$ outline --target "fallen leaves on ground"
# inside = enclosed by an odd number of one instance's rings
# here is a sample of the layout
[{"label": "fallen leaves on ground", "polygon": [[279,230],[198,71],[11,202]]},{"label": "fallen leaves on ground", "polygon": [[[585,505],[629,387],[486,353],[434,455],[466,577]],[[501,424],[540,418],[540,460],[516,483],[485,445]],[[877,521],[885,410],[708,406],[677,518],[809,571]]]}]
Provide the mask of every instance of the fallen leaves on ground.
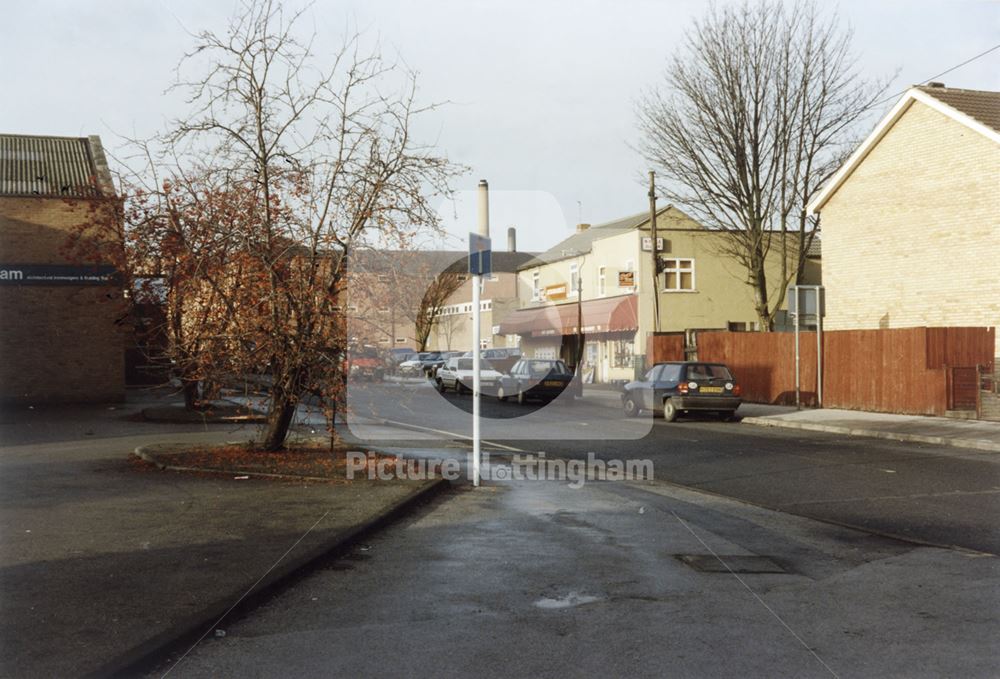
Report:
[{"label": "fallen leaves on ground", "polygon": [[362,479],[367,478],[369,465],[394,465],[398,463],[408,468],[416,461],[408,460],[400,461],[398,457],[352,447],[338,446],[331,450],[328,444],[318,445],[295,445],[278,452],[270,452],[243,445],[202,446],[183,448],[176,451],[156,451],[155,458],[160,464],[171,466],[232,473],[236,475],[253,474],[275,474],[293,477],[310,477],[344,481],[347,477],[347,452],[358,452],[365,455],[365,467],[361,470],[354,469],[355,478]]}]

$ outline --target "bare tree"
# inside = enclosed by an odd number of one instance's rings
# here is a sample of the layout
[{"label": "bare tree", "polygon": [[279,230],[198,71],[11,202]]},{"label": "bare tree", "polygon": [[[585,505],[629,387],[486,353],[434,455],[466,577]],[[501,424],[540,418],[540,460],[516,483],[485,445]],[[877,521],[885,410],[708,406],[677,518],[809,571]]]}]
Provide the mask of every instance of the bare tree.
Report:
[{"label": "bare tree", "polygon": [[451,314],[439,314],[434,326],[439,340],[443,339],[445,343],[445,350],[453,350],[453,343],[455,339],[455,335],[466,326],[467,316],[464,314],[453,313]]},{"label": "bare tree", "polygon": [[[816,234],[816,224],[807,217],[806,204],[849,153],[853,129],[884,92],[889,83],[867,80],[856,71],[849,30],[842,29],[836,15],[822,16],[814,3],[806,1],[788,6],[773,0],[745,1],[741,4],[714,8],[689,31],[684,46],[670,60],[663,85],[641,96],[636,108],[643,143],[640,150],[668,181],[663,193],[709,227],[726,231],[722,251],[741,263],[754,294],[755,310],[762,329],[771,329],[788,283],[802,277],[805,255]],[[780,280],[768,281],[765,263],[771,256],[779,259]]]},{"label": "bare tree", "polygon": [[203,272],[201,304],[208,304],[206,290],[219,290],[219,300],[212,303],[216,318],[223,312],[228,323],[211,334],[224,341],[225,355],[217,350],[211,357],[237,375],[263,367],[269,377],[270,398],[267,425],[260,445],[268,451],[282,448],[299,400],[308,393],[323,395],[329,402],[331,423],[344,382],[345,316],[340,306],[353,252],[360,247],[404,247],[419,231],[438,227],[428,196],[445,191],[457,168],[432,149],[418,146],[411,137],[413,119],[429,109],[416,107],[414,75],[385,62],[378,54],[364,54],[358,36],[349,39],[327,67],[317,62],[311,42],[301,42],[294,31],[299,14],[287,18],[278,3],[255,0],[247,3],[223,36],[207,31],[196,36],[196,46],[180,66],[195,75],[176,84],[187,92],[191,109],[162,139],[170,175],[189,178],[200,173],[212,180],[198,185],[199,201],[187,202],[188,218],[206,218],[200,211],[204,203],[238,205],[217,228],[213,242],[227,253],[222,267]]},{"label": "bare tree", "polygon": [[461,288],[468,277],[452,271],[445,271],[435,275],[426,288],[416,312],[414,320],[415,334],[418,346],[418,351],[425,351],[431,332],[440,321],[442,312],[451,296]]}]

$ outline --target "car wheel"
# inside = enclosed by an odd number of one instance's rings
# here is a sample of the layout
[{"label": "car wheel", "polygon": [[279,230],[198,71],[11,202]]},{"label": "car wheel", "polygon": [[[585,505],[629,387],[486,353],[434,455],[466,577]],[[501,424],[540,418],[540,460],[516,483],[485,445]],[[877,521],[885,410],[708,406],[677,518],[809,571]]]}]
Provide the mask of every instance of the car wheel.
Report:
[{"label": "car wheel", "polygon": [[735,411],[720,411],[718,414],[720,420],[724,422],[731,422],[736,421]]},{"label": "car wheel", "polygon": [[507,399],[507,397],[502,386],[498,388],[496,397],[499,402],[505,402]]},{"label": "car wheel", "polygon": [[624,399],[623,404],[624,412],[627,417],[636,417],[639,413],[639,408],[633,396],[629,395]]},{"label": "car wheel", "polygon": [[439,393],[443,393],[445,390],[445,386],[440,378],[435,381],[435,386],[437,390]]},{"label": "car wheel", "polygon": [[673,422],[677,419],[678,411],[670,398],[665,398],[663,406],[663,416],[665,421],[669,422]]}]

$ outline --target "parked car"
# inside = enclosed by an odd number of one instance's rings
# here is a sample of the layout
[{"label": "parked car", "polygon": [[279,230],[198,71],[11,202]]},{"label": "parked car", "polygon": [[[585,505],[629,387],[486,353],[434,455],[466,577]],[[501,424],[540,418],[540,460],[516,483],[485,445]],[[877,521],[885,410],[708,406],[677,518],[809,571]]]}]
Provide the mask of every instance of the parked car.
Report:
[{"label": "parked car", "polygon": [[569,388],[574,388],[574,375],[562,360],[534,359],[521,359],[513,365],[509,373],[501,379],[497,391],[498,401],[504,401],[508,398],[515,398],[522,404],[529,399],[536,399],[548,402],[554,399]]},{"label": "parked car", "polygon": [[350,347],[347,355],[348,373],[352,379],[373,381],[382,381],[385,370],[384,363],[376,347],[371,345],[359,345]]},{"label": "parked car", "polygon": [[[472,390],[474,377],[472,357],[452,357],[438,370],[435,380],[435,384],[439,391],[443,392],[448,389],[453,389],[459,393]],[[503,375],[492,368],[488,362],[482,361],[480,367],[480,392],[495,393],[498,384]]]},{"label": "parked car", "polygon": [[444,358],[441,352],[437,351],[420,352],[413,357],[399,364],[399,372],[404,375],[431,375],[436,368],[443,364]]},{"label": "parked car", "polygon": [[669,362],[655,364],[641,380],[627,383],[623,388],[622,403],[625,414],[630,417],[638,415],[641,409],[663,414],[664,420],[673,422],[679,414],[693,411],[714,412],[724,418],[731,418],[741,403],[741,387],[725,364],[718,363],[688,362]]},{"label": "parked car", "polygon": [[390,367],[397,368],[401,363],[414,357],[417,352],[411,348],[405,347],[397,347],[389,350],[388,355],[388,362]]}]

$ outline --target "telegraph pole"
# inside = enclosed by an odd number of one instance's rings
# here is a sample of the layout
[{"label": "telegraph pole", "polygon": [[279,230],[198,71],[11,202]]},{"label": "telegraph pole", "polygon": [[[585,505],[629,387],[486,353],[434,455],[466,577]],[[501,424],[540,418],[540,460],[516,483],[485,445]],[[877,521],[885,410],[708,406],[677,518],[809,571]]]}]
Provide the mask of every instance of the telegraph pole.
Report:
[{"label": "telegraph pole", "polygon": [[654,322],[653,327],[654,333],[659,331],[660,327],[660,317],[658,283],[659,266],[657,240],[656,202],[655,187],[655,175],[654,171],[649,171],[649,193],[648,191],[651,234],[652,272],[652,288],[654,304]]}]

